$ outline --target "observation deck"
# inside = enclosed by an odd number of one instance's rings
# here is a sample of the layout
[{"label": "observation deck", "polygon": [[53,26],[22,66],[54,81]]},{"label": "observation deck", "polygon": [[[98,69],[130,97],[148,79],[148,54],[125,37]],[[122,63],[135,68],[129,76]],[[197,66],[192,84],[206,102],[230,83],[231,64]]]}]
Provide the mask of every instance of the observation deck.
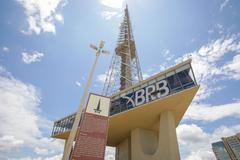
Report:
[{"label": "observation deck", "polygon": [[[115,146],[119,144],[124,138],[128,137],[131,131],[136,128],[143,128],[153,130],[158,130],[159,124],[158,124],[160,113],[165,110],[171,110],[174,115],[176,123],[176,127],[180,122],[184,114],[191,102],[196,93],[199,88],[199,86],[196,81],[191,65],[191,59],[189,59],[151,77],[141,82],[115,94],[111,96],[111,103],[108,133],[107,145],[111,146]],[[67,139],[74,121],[76,112],[55,122],[52,133],[52,138]]]}]

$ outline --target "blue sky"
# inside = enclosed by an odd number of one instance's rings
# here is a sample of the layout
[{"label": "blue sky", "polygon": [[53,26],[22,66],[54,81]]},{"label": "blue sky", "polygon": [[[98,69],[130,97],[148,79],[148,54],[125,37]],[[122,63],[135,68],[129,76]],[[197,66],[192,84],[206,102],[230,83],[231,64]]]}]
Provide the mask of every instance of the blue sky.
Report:
[{"label": "blue sky", "polygon": [[[89,46],[90,42],[97,45],[101,39],[106,41],[106,47],[113,55],[118,35],[118,28],[122,18],[123,9],[126,1],[122,0],[90,0],[86,1],[70,0],[6,0],[0,2],[0,83],[0,159],[45,160],[60,159],[63,146],[62,142],[50,138],[52,122],[70,113],[75,112],[78,106],[90,67],[95,57],[93,51]],[[240,131],[239,121],[240,117],[240,97],[239,93],[240,83],[240,1],[236,0],[204,0],[200,1],[184,0],[180,1],[166,0],[127,0],[139,57],[144,77],[148,77],[189,57],[193,59],[193,68],[198,81],[202,86],[177,130],[182,160],[210,160],[215,159],[211,150],[211,142],[217,141],[223,136],[228,136]],[[99,61],[91,90],[93,92],[101,92],[106,71],[112,56],[101,56]],[[113,159],[112,150],[107,148],[107,160]]]}]

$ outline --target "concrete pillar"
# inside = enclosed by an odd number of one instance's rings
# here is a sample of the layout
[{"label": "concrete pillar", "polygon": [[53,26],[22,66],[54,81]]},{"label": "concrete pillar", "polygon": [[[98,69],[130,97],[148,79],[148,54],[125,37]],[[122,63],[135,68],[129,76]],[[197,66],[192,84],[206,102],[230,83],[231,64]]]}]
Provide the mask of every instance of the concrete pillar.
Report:
[{"label": "concrete pillar", "polygon": [[173,113],[170,111],[164,111],[166,112],[162,112],[160,117],[159,136],[159,151],[161,159],[162,160],[180,160],[179,148],[178,145],[176,133],[176,128],[175,119]]},{"label": "concrete pillar", "polygon": [[155,160],[154,158],[154,154],[155,154],[158,148],[158,134],[154,131],[146,129],[138,128],[136,129],[134,129],[131,133],[131,151],[132,155],[131,156],[131,160]]},{"label": "concrete pillar", "polygon": [[66,139],[64,143],[64,152],[66,150],[66,146],[67,142],[68,139]]},{"label": "concrete pillar", "polygon": [[116,160],[131,160],[131,137],[129,137],[127,138],[120,143],[116,148],[117,148],[116,155]]},{"label": "concrete pillar", "polygon": [[[130,134],[131,139],[128,138],[121,142],[118,146],[118,156],[119,156],[117,160],[180,160],[179,148],[178,145],[176,133],[176,128],[175,119],[173,113],[170,111],[165,111],[161,113],[159,121],[159,132],[155,131],[141,128],[137,128],[131,131],[131,136]],[[131,144],[131,150],[129,150],[129,148]],[[130,139],[131,143],[130,145],[129,143]]]}]

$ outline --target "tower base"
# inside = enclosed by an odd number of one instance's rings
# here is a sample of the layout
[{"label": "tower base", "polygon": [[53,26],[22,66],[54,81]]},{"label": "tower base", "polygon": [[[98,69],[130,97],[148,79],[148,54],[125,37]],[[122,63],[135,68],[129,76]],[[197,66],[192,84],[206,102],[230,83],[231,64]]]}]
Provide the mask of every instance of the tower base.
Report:
[{"label": "tower base", "polygon": [[158,125],[158,131],[151,130],[147,129],[139,128],[132,130],[130,136],[121,142],[120,143],[117,147],[116,158],[116,160],[180,160],[179,148],[178,145],[176,133],[176,128],[175,119],[173,113],[170,111],[165,111],[160,114],[160,117]]}]

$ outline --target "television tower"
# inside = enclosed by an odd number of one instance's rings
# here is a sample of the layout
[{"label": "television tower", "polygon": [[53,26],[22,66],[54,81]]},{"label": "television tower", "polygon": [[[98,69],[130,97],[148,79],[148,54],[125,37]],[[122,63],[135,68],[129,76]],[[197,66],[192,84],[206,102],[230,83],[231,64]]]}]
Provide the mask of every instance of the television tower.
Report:
[{"label": "television tower", "polygon": [[103,94],[109,96],[110,96],[120,90],[123,90],[131,86],[136,83],[140,82],[143,78],[142,77],[141,69],[139,60],[134,39],[129,15],[128,7],[126,4],[124,19],[123,17],[123,21],[120,26],[120,31],[118,39],[117,46],[115,50],[115,54],[113,55],[109,69],[106,78],[103,90]]}]

